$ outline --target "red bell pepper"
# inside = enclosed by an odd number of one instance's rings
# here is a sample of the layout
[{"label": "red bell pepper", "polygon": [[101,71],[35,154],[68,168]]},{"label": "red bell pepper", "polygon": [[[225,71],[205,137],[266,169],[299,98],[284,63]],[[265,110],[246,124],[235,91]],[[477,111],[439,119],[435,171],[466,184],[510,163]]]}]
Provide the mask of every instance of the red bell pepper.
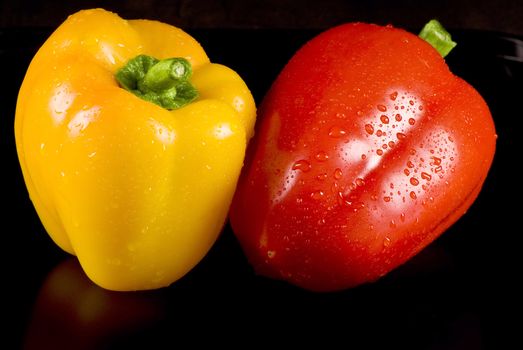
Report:
[{"label": "red bell pepper", "polygon": [[479,193],[494,156],[496,133],[487,105],[475,89],[451,73],[442,56],[453,45],[445,31],[440,28],[426,30],[421,35],[441,50],[441,54],[424,40],[401,29],[354,22],[333,28],[312,39],[295,54],[277,78],[261,105],[259,131],[249,150],[248,159],[233,202],[230,216],[232,227],[250,261],[258,273],[317,291],[339,290],[375,280],[402,264],[429,244],[466,212]]}]

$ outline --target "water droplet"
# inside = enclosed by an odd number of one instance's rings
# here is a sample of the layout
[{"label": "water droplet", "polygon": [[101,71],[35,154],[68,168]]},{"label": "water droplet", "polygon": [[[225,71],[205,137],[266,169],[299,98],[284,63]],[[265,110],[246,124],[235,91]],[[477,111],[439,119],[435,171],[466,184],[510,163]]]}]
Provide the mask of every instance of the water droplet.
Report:
[{"label": "water droplet", "polygon": [[321,181],[325,180],[328,176],[328,174],[326,173],[322,173],[318,175],[317,176],[316,178]]},{"label": "water droplet", "polygon": [[402,116],[400,114],[396,114],[395,116],[395,120],[399,122],[400,121],[402,120]]},{"label": "water droplet", "polygon": [[378,196],[374,194],[370,196],[371,200],[376,201],[378,197],[376,197]]},{"label": "water droplet", "polygon": [[384,105],[379,104],[378,106],[377,104],[377,109],[381,112],[386,112],[387,110],[386,106]]},{"label": "water droplet", "polygon": [[272,250],[268,250],[267,253],[268,258],[270,259],[274,258],[274,257],[276,254],[276,252]]},{"label": "water droplet", "polygon": [[416,154],[416,150],[412,148],[409,150],[409,152],[411,155],[415,155]]},{"label": "water droplet", "polygon": [[380,156],[384,154],[382,153],[384,153],[382,149],[378,149],[377,151],[376,149],[376,153]]},{"label": "water droplet", "polygon": [[414,166],[413,162],[409,160],[407,163],[408,168],[413,168]]},{"label": "water droplet", "polygon": [[392,148],[396,145],[395,144],[394,141],[389,141],[388,144],[389,147]]},{"label": "water droplet", "polygon": [[382,148],[385,149],[389,148],[388,147],[387,144],[382,144]]},{"label": "water droplet", "polygon": [[391,242],[391,241],[389,237],[385,237],[383,241],[383,246],[386,247],[390,246]]},{"label": "water droplet", "polygon": [[419,184],[419,180],[417,178],[413,177],[411,178],[410,179],[410,183],[414,186],[420,185]]},{"label": "water droplet", "polygon": [[431,165],[435,165],[437,166],[441,164],[441,159],[437,157],[431,157],[433,161],[431,164]]},{"label": "water droplet", "polygon": [[425,180],[430,181],[432,177],[431,175],[425,172],[422,172],[421,174],[421,178]]},{"label": "water droplet", "polygon": [[385,134],[380,130],[377,130],[376,135],[376,136],[380,137]]},{"label": "water droplet", "polygon": [[398,92],[393,92],[393,93],[389,95],[391,96],[389,96],[392,101],[395,101],[398,95]]},{"label": "water droplet", "polygon": [[338,192],[337,199],[339,205],[342,206],[352,206],[352,202],[344,198],[342,191]]},{"label": "water droplet", "polygon": [[330,137],[337,138],[344,137],[342,136],[346,135],[346,131],[340,127],[338,126],[334,126],[332,127],[331,127],[328,134]]},{"label": "water droplet", "polygon": [[338,180],[341,179],[343,174],[341,169],[340,168],[336,168],[334,172],[334,178]]},{"label": "water droplet", "polygon": [[448,140],[451,142],[454,142],[454,140],[452,136],[448,136]]},{"label": "water droplet", "polygon": [[390,202],[391,201],[391,197],[389,196],[384,196],[383,199],[385,202]]},{"label": "water droplet", "polygon": [[355,182],[357,186],[359,186],[360,187],[365,185],[365,183],[363,179],[361,178],[356,178]]},{"label": "water droplet", "polygon": [[435,173],[438,173],[442,171],[442,166],[437,166],[434,170]]},{"label": "water droplet", "polygon": [[329,156],[324,152],[323,151],[319,151],[315,156],[315,159],[321,162],[328,160]]},{"label": "water droplet", "polygon": [[408,122],[410,125],[414,125],[415,123],[415,119],[413,118],[409,118]]},{"label": "water droplet", "polygon": [[414,105],[414,101],[413,100],[409,100],[409,103],[412,107]]},{"label": "water droplet", "polygon": [[406,134],[402,133],[397,133],[396,136],[398,140],[402,140],[406,138]]},{"label": "water droplet", "polygon": [[311,198],[315,200],[319,200],[323,197],[324,193],[323,191],[316,191],[311,193]]},{"label": "water droplet", "polygon": [[387,124],[389,123],[389,119],[388,116],[384,115],[381,115],[380,119],[383,124]]},{"label": "water droplet", "polygon": [[362,154],[361,157],[362,160],[364,160],[368,157],[364,154]]},{"label": "water droplet", "polygon": [[392,228],[396,228],[396,224],[394,220],[391,220],[389,224],[389,227]]},{"label": "water droplet", "polygon": [[372,125],[370,124],[366,124],[365,126],[365,130],[368,134],[372,135],[374,133],[374,129]]},{"label": "water droplet", "polygon": [[352,203],[352,207],[354,212],[358,211],[359,209],[363,209],[365,206],[366,205],[362,202],[354,202],[356,203]]},{"label": "water droplet", "polygon": [[413,191],[412,190],[409,194],[409,195],[412,199],[416,199],[417,197],[416,193]]},{"label": "water droplet", "polygon": [[406,168],[404,170],[404,174],[408,176],[409,174],[410,176],[410,170]]},{"label": "water droplet", "polygon": [[323,218],[318,220],[318,225],[322,225],[325,224],[326,220]]},{"label": "water droplet", "polygon": [[311,170],[311,165],[308,161],[303,159],[304,160],[299,160],[293,164],[292,170],[299,170],[305,172],[307,172]]}]

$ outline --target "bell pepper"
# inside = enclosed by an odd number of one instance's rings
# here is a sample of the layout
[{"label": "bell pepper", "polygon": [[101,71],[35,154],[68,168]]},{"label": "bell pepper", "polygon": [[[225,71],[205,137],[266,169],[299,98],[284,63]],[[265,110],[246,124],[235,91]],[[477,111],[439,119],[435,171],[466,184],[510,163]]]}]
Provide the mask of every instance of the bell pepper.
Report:
[{"label": "bell pepper", "polygon": [[259,274],[282,280],[313,291],[336,291],[375,281],[407,261],[431,243],[464,214],[477,198],[493,161],[496,143],[496,130],[487,104],[473,87],[452,73],[443,58],[455,44],[446,30],[436,21],[430,21],[420,34],[421,38],[398,28],[361,23],[347,23],[330,29],[313,38],[295,53],[276,79],[260,106],[259,132],[249,149],[246,164],[231,207],[230,223],[250,262]]},{"label": "bell pepper", "polygon": [[183,276],[201,260],[215,241],[223,226],[243,162],[246,145],[253,132],[256,106],[249,90],[237,73],[227,67],[210,62],[205,52],[196,40],[179,28],[152,20],[125,20],[113,13],[100,9],[81,11],[69,17],[40,48],[29,66],[18,96],[15,121],[16,146],[23,174],[30,197],[45,228],[56,244],[66,251],[77,256],[82,267],[90,279],[106,289],[123,291],[151,289],[167,286]]}]

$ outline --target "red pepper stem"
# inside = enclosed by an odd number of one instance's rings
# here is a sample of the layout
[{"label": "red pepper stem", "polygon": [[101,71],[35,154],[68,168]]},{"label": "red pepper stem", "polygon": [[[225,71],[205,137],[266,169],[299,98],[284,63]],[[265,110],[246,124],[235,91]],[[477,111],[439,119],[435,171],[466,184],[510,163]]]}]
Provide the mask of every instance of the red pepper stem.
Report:
[{"label": "red pepper stem", "polygon": [[450,33],[443,27],[439,21],[432,19],[424,26],[419,35],[419,37],[425,40],[439,52],[442,57],[445,57],[457,44],[456,42],[452,41]]}]

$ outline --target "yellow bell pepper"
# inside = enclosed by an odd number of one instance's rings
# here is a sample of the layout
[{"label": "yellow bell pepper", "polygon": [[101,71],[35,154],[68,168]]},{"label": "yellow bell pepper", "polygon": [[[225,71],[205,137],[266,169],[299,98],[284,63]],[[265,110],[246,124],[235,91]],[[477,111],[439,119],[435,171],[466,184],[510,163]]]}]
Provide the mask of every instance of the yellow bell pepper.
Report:
[{"label": "yellow bell pepper", "polygon": [[255,118],[255,104],[250,92],[241,78],[228,67],[212,63],[196,40],[180,29],[159,22],[146,20],[126,20],[102,9],[81,11],[69,17],[48,39],[33,58],[20,90],[16,108],[15,129],[17,151],[27,188],[39,216],[51,238],[64,250],[76,256],[89,278],[106,289],[122,291],[152,289],[169,285],[191,270],[209,250],[222,229],[243,162],[246,144],[253,133]]}]

